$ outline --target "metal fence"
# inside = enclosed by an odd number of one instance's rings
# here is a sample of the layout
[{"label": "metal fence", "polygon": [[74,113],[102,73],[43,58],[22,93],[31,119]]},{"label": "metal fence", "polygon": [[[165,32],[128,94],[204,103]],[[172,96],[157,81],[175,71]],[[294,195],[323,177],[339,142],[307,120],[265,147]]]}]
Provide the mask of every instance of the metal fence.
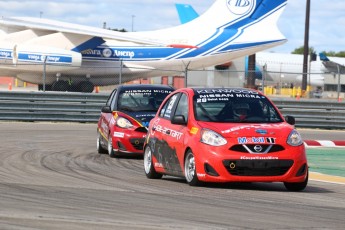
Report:
[{"label": "metal fence", "polygon": [[[100,115],[101,108],[105,103],[110,93],[89,94],[91,93],[33,92],[12,92],[0,91],[0,120],[7,121],[38,121],[61,122],[81,122],[96,123]],[[278,98],[272,97],[273,101],[284,115],[293,115],[296,119],[296,127],[331,129],[345,129],[345,103],[335,100],[313,99]]]},{"label": "metal fence", "polygon": [[[282,94],[288,89],[295,88],[297,90],[301,85],[303,72],[295,72],[299,69],[302,71],[302,66],[297,64],[289,63],[289,65],[277,62],[273,62],[265,63],[265,67],[258,68],[254,73],[246,70],[243,57],[242,59],[234,60],[231,65],[221,68],[217,67],[211,67],[200,70],[189,69],[187,68],[178,71],[171,69],[149,69],[138,66],[126,66],[126,64],[114,66],[103,63],[99,63],[94,66],[63,66],[35,64],[16,64],[15,69],[23,71],[17,74],[18,79],[27,79],[27,81],[36,84],[39,91],[52,91],[89,92],[95,91],[95,87],[109,86],[132,82],[163,84],[173,85],[176,89],[180,86],[199,86],[218,87],[222,86],[227,87],[243,87],[247,85],[247,79],[250,73],[254,74],[256,79],[255,83],[259,89],[269,85],[273,89],[264,93],[269,94],[274,91],[274,94]],[[345,93],[345,78],[339,73],[328,73],[320,72],[320,66],[318,72],[314,70],[308,74],[308,84],[307,91],[315,91],[317,85],[325,91],[331,91],[338,92],[338,97],[341,92]],[[14,67],[13,64],[8,64],[0,63],[1,70],[0,75],[6,75],[7,70],[10,74]],[[320,80],[320,77],[327,80],[328,81]],[[1,76],[0,78],[0,87],[1,85]],[[21,82],[23,85],[27,82]]]}]

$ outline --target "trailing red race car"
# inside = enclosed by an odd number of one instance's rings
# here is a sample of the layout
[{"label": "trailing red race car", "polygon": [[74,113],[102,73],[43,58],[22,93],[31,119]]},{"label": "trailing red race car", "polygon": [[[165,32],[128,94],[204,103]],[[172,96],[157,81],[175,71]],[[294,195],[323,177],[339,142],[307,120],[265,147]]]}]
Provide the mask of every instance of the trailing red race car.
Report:
[{"label": "trailing red race car", "polygon": [[258,91],[241,88],[184,88],[176,91],[168,96],[162,104],[155,117],[151,120],[147,137],[144,148],[144,163],[145,173],[148,178],[160,178],[164,175],[170,175],[184,177],[190,185],[198,185],[204,182],[283,182],[287,189],[293,191],[303,190],[308,184],[308,165],[304,145],[300,135],[294,128],[295,120],[292,116],[283,116],[269,99]]},{"label": "trailing red race car", "polygon": [[143,154],[143,146],[149,123],[154,116],[165,97],[174,90],[172,87],[164,85],[121,85],[111,93],[105,105],[102,109],[101,115],[98,122],[97,134],[97,149],[99,153],[108,153],[112,157],[119,155],[128,154],[132,155],[134,154],[138,155]]}]

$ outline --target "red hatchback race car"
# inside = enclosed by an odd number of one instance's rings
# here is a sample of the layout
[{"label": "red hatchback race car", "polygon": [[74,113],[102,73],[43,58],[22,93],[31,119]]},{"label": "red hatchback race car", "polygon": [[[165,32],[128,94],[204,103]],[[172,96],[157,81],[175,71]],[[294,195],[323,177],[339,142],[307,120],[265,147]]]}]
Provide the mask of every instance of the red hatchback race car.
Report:
[{"label": "red hatchback race car", "polygon": [[165,175],[184,177],[189,184],[193,186],[206,182],[283,182],[287,189],[293,191],[303,190],[308,184],[308,166],[304,144],[299,133],[294,129],[295,119],[291,116],[283,117],[274,104],[265,96],[258,91],[241,88],[184,88],[176,91],[168,96],[162,104],[155,117],[151,120],[147,137],[144,148],[144,167],[146,176],[151,179],[160,178]]},{"label": "red hatchback race car", "polygon": [[145,138],[150,120],[154,117],[160,105],[167,95],[171,93],[174,89],[172,87],[164,85],[121,85],[111,93],[105,105],[102,109],[101,115],[98,122],[97,135],[97,149],[99,153],[108,153],[112,157],[119,155],[129,154],[130,155],[142,155]]}]

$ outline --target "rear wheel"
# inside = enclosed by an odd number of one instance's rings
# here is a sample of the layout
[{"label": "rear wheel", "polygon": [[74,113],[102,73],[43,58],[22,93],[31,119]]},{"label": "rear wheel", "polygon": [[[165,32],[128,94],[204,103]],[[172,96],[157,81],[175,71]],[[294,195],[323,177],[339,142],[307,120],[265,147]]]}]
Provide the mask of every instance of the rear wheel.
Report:
[{"label": "rear wheel", "polygon": [[157,173],[154,168],[153,165],[152,152],[150,147],[148,146],[146,146],[144,152],[144,170],[147,177],[147,178],[152,179],[158,179],[162,178],[162,174]]},{"label": "rear wheel", "polygon": [[308,183],[308,178],[309,172],[307,172],[307,174],[306,178],[303,182],[295,183],[284,182],[284,186],[285,186],[287,190],[292,191],[301,191],[305,189]]},{"label": "rear wheel", "polygon": [[196,186],[201,185],[201,183],[197,177],[195,161],[195,158],[193,152],[190,150],[189,150],[186,155],[185,159],[184,168],[185,177],[188,184],[192,186]]}]

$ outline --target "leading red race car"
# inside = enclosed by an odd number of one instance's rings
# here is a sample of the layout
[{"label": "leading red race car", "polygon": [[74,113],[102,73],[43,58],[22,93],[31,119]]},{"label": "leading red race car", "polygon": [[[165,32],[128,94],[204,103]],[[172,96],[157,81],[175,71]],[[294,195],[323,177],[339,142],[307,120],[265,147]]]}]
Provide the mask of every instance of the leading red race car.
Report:
[{"label": "leading red race car", "polygon": [[145,173],[148,178],[160,178],[164,175],[183,176],[190,185],[198,185],[204,182],[283,182],[287,189],[293,191],[303,190],[308,184],[308,166],[304,144],[299,133],[294,129],[295,119],[291,116],[283,117],[274,104],[265,96],[258,91],[241,88],[184,88],[176,91],[168,96],[162,104],[155,117],[151,120],[144,150],[144,163]]},{"label": "leading red race car", "polygon": [[104,107],[102,107],[102,112],[98,122],[97,134],[97,149],[99,153],[108,153],[112,157],[120,155],[143,155],[143,146],[149,123],[154,116],[165,97],[174,90],[172,87],[164,85],[121,85],[111,93]]}]

